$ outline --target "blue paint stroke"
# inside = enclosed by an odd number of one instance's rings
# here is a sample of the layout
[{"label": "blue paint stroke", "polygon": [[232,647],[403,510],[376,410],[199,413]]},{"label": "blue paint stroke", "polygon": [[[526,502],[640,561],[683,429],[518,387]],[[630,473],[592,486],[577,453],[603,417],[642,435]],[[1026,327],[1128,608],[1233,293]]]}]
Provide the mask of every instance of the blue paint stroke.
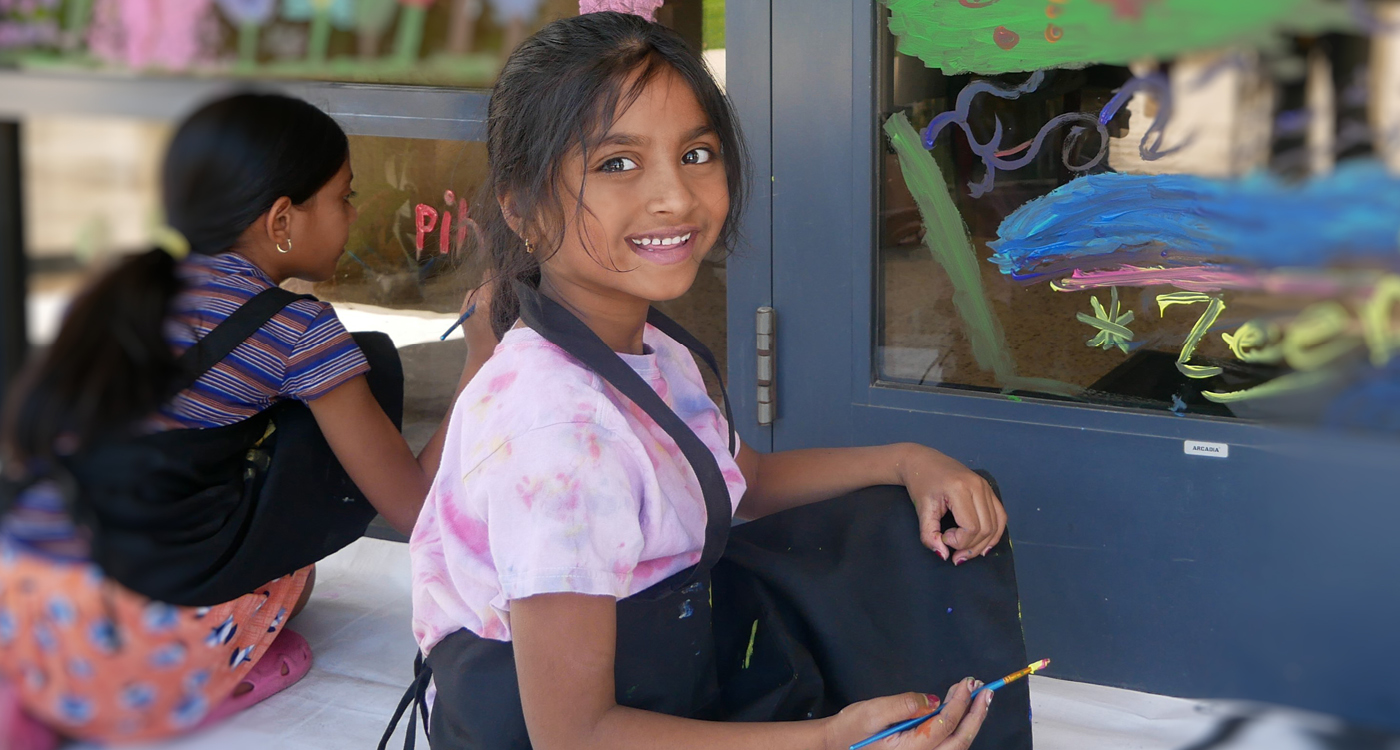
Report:
[{"label": "blue paint stroke", "polygon": [[[1007,100],[1017,100],[1024,94],[1036,92],[1045,80],[1045,71],[1035,71],[1024,83],[1014,87],[1004,87],[988,81],[976,81],[960,91],[955,109],[937,115],[923,132],[923,143],[926,149],[932,149],[942,131],[952,124],[961,128],[966,135],[971,151],[983,161],[986,171],[981,180],[969,183],[972,198],[979,198],[994,189],[997,170],[1012,171],[1022,168],[1038,158],[1044,141],[1053,132],[1064,125],[1075,123],[1065,140],[1061,156],[1066,168],[1073,172],[1087,172],[1100,164],[1108,156],[1109,136],[1106,126],[1090,113],[1066,113],[1053,118],[1042,127],[1021,157],[1009,160],[997,154],[1003,153],[1004,128],[999,118],[994,118],[994,133],[988,141],[980,142],[975,138],[968,120],[972,106],[978,96],[984,94]],[[1070,160],[1076,146],[1090,127],[1099,134],[1099,147],[1095,155],[1084,164],[1073,164]]]},{"label": "blue paint stroke", "polygon": [[1189,175],[1135,175],[1108,173],[1078,178],[1016,210],[1000,225],[990,261],[1017,280],[1039,280],[1068,268],[1154,247],[1210,263],[1232,263],[1260,267],[1324,267],[1344,258],[1371,258],[1400,263],[1400,181],[1377,161],[1360,159],[1343,163],[1332,174],[1295,186],[1263,173],[1237,180],[1221,180]]},{"label": "blue paint stroke", "polygon": [[1188,406],[1180,396],[1176,394],[1171,394],[1172,403],[1171,412],[1178,416],[1184,416]]}]

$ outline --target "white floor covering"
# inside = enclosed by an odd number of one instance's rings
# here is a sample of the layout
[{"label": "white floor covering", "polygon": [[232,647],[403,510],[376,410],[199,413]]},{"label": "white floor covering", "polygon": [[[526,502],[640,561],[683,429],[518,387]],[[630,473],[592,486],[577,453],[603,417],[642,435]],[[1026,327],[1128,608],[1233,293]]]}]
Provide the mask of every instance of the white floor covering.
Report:
[{"label": "white floor covering", "polygon": [[[238,748],[292,750],[374,748],[410,677],[415,647],[409,628],[411,608],[407,545],[365,538],[319,564],[317,585],[310,605],[291,625],[310,641],[316,659],[311,673],[297,685],[219,726],[177,741],[140,747],[146,750],[219,750]],[[1328,736],[1338,729],[1330,719],[1290,711],[1222,702],[1200,702],[1034,676],[1031,680],[1036,750],[1304,750],[1347,747],[1400,750],[1400,740],[1382,740],[1360,744],[1326,744],[1305,734],[1309,726]],[[1211,743],[1232,716],[1239,725],[1233,735]],[[390,747],[402,748],[402,728]]]}]

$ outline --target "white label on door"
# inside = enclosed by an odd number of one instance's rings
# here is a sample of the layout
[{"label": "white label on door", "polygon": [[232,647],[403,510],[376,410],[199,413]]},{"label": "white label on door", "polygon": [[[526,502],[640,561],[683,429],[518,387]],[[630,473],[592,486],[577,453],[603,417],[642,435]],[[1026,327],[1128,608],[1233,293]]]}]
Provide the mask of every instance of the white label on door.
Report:
[{"label": "white label on door", "polygon": [[1184,451],[1187,455],[1204,456],[1220,458],[1227,458],[1229,454],[1229,444],[1186,440],[1184,443]]}]

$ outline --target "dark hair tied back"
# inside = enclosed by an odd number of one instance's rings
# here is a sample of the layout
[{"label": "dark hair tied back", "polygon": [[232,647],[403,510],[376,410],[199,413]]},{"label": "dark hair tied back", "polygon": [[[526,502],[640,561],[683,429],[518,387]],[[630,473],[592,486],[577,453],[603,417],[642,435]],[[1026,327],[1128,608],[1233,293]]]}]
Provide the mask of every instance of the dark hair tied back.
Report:
[{"label": "dark hair tied back", "polygon": [[[176,263],[166,250],[155,249],[125,259],[90,285],[75,300],[52,346],[28,366],[8,393],[0,442],[6,461],[47,458],[126,431],[172,396],[168,385],[174,381],[176,360],[165,334],[165,321],[180,286]],[[167,223],[186,236],[193,254],[214,255],[233,249],[244,232],[282,196],[299,205],[311,199],[348,160],[348,140],[339,126],[326,114],[304,101],[280,95],[242,94],[209,103],[182,123],[169,146],[163,168],[163,200]]]},{"label": "dark hair tied back", "polygon": [[168,224],[185,235],[194,253],[212,255],[231,250],[245,230],[283,196],[298,205],[306,202],[334,177],[349,157],[348,140],[337,122],[306,101],[280,95],[246,93],[208,103],[182,124],[169,146],[163,169],[163,201]]},{"label": "dark hair tied back", "polygon": [[[745,203],[748,157],[740,130],[729,103],[697,53],[676,32],[631,14],[601,11],[553,22],[522,44],[508,59],[492,92],[488,113],[487,136],[490,176],[477,206],[496,283],[491,311],[493,328],[499,337],[519,316],[519,302],[511,288],[512,280],[538,286],[541,264],[562,242],[566,207],[560,193],[565,162],[577,148],[586,160],[590,148],[607,133],[619,108],[636,100],[647,83],[664,70],[674,71],[691,89],[719,139],[730,198],[730,209],[716,246],[733,249]],[[520,221],[519,233],[509,225],[498,201],[506,196]],[[583,212],[582,195],[573,197],[572,211]],[[528,253],[523,237],[530,239],[536,250]]]}]

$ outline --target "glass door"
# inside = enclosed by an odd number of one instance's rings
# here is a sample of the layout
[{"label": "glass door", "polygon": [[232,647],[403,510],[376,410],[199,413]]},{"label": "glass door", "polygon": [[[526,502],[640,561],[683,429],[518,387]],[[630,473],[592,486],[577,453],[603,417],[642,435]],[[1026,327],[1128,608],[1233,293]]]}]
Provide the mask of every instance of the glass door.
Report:
[{"label": "glass door", "polygon": [[[777,316],[774,448],[919,441],[997,475],[1010,513],[1029,649],[1064,665],[1062,677],[1181,695],[1237,697],[1313,706],[1372,723],[1395,724],[1400,693],[1393,689],[1364,706],[1329,697],[1386,646],[1388,636],[1363,622],[1400,613],[1386,578],[1365,571],[1400,571],[1400,557],[1372,522],[1394,523],[1400,437],[1396,336],[1400,319],[1400,178],[1395,177],[1398,76],[1393,4],[1265,3],[1043,1],[955,3],[924,0],[771,0],[772,36],[767,148],[770,216],[752,220],[772,257],[771,302]],[[1368,520],[1344,532],[1325,521],[1339,515]]]}]

